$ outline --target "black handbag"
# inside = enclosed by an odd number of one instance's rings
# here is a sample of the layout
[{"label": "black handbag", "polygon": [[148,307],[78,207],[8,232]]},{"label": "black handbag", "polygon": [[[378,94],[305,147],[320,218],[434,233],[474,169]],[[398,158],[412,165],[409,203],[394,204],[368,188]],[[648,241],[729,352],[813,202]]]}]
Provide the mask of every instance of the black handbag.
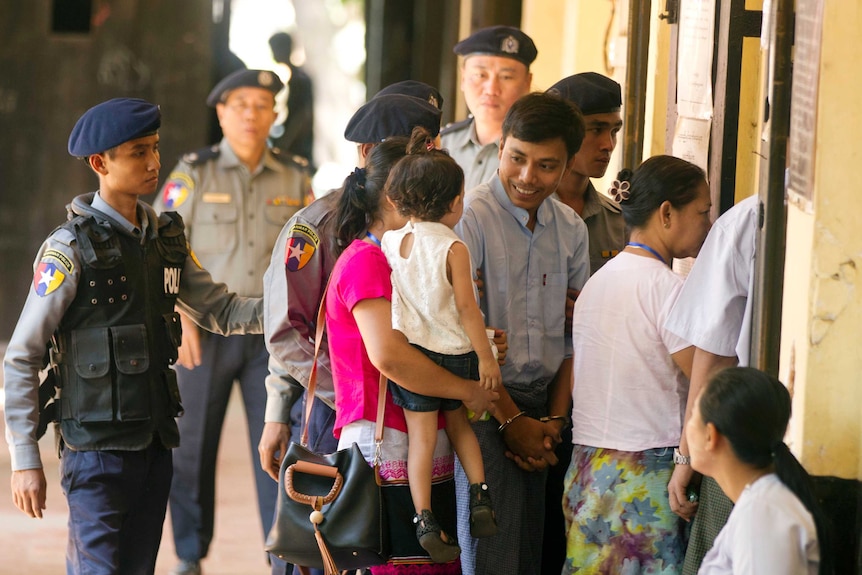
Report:
[{"label": "black handbag", "polygon": [[[265,550],[294,565],[323,569],[327,575],[336,575],[342,570],[358,569],[385,563],[389,556],[388,532],[377,466],[370,466],[356,444],[331,454],[317,454],[307,448],[307,425],[312,410],[317,371],[317,359],[324,326],[325,295],[318,311],[315,344],[315,356],[309,380],[301,443],[292,442],[281,464],[276,517],[265,544]],[[375,438],[378,452],[382,441],[386,386],[386,379],[381,373]]]}]

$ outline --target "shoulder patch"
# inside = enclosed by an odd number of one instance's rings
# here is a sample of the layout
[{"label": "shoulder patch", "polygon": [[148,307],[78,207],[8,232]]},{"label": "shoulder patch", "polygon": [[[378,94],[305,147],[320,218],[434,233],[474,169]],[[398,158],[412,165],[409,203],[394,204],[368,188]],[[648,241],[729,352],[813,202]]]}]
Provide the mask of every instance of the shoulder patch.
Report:
[{"label": "shoulder patch", "polygon": [[442,136],[448,133],[460,130],[470,125],[472,121],[472,117],[468,117],[467,119],[457,122],[452,122],[448,123],[445,127],[441,129],[440,134]]},{"label": "shoulder patch", "polygon": [[171,174],[162,191],[162,202],[166,210],[171,210],[175,209],[184,203],[193,191],[195,186],[193,180],[190,175],[180,171],[176,171]]},{"label": "shoulder patch", "polygon": [[270,149],[272,156],[281,163],[289,166],[293,166],[304,170],[308,169],[309,163],[306,157],[298,155],[294,155],[284,151],[276,147]]},{"label": "shoulder patch", "polygon": [[197,166],[219,157],[220,153],[220,149],[218,144],[217,144],[203,148],[184,154],[181,160],[193,166]]},{"label": "shoulder patch", "polygon": [[37,295],[44,297],[55,291],[63,282],[66,277],[72,272],[73,264],[66,255],[56,250],[50,249],[44,252],[36,268],[33,281],[33,287]]},{"label": "shoulder patch", "polygon": [[319,244],[319,237],[315,230],[306,224],[296,223],[289,230],[290,237],[288,237],[285,246],[284,260],[285,268],[289,271],[297,271],[303,268],[312,258]]}]

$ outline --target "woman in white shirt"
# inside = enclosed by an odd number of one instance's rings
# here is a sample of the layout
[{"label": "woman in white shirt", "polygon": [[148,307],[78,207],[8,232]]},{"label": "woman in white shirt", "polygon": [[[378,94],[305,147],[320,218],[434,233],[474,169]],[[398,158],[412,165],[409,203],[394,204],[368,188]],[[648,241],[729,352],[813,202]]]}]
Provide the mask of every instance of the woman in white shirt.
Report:
[{"label": "woman in white shirt", "polygon": [[785,386],[775,378],[754,368],[730,368],[716,374],[696,400],[686,431],[692,466],[696,471],[712,477],[735,505],[726,524],[702,563],[698,575],[749,575],[771,573],[786,575],[814,575],[829,573],[828,556],[820,557],[820,542],[824,540],[823,521],[807,474],[783,441],[791,411],[791,398]]},{"label": "woman in white shirt", "polygon": [[688,162],[671,156],[656,156],[646,161],[633,172],[621,171],[611,193],[620,202],[631,238],[625,249],[590,278],[576,302],[573,317],[573,458],[566,476],[563,506],[567,530],[567,555],[562,574],[576,573],[679,573],[685,551],[684,523],[670,508],[667,486],[674,467],[674,448],[679,445],[688,393],[688,384],[693,348],[663,327],[684,280],[670,269],[671,259],[696,256],[710,227],[710,194],[703,170]]}]

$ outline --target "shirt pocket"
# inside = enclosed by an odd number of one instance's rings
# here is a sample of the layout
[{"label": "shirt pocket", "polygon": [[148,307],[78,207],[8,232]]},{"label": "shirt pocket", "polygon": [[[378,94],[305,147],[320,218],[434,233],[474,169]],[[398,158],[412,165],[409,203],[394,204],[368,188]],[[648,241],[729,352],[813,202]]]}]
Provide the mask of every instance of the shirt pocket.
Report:
[{"label": "shirt pocket", "polygon": [[228,203],[213,203],[201,202],[196,205],[192,231],[192,247],[198,254],[213,254],[230,253],[235,249],[238,243],[237,236],[239,232],[238,219],[238,208],[236,203],[232,201]]}]

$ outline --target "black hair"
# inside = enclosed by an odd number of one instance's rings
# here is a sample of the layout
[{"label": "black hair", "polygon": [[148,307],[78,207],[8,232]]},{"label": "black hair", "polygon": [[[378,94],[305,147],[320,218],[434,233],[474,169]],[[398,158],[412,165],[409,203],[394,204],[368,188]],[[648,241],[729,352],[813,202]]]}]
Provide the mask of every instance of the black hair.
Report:
[{"label": "black hair", "polygon": [[821,559],[820,574],[831,573],[829,541],[826,519],[818,503],[809,475],[783,442],[791,414],[791,397],[786,387],[776,378],[762,371],[747,366],[724,369],[713,376],[702,393],[698,406],[704,423],[711,423],[729,441],[734,453],[740,461],[757,469],[769,469],[772,465],[779,479],[797,496],[813,517],[816,525]]},{"label": "black hair", "polygon": [[380,200],[390,169],[406,154],[407,138],[401,137],[390,137],[373,147],[367,159],[366,168],[357,168],[344,180],[335,217],[335,225],[337,244],[336,256],[340,254],[353,240],[362,237],[380,213]]},{"label": "black hair", "polygon": [[277,63],[290,64],[290,59],[293,48],[293,40],[290,34],[283,32],[278,32],[269,37],[269,44],[272,52],[273,58]]},{"label": "black hair", "polygon": [[406,151],[406,155],[392,168],[387,181],[385,191],[402,216],[419,218],[424,221],[438,222],[448,213],[451,203],[461,194],[464,183],[464,174],[462,169],[446,151],[434,148],[434,142],[429,132],[420,125],[413,129]]},{"label": "black hair", "polygon": [[619,201],[627,227],[632,228],[643,227],[655,211],[667,200],[675,209],[680,209],[696,199],[698,186],[706,182],[705,172],[699,167],[685,160],[667,155],[660,155],[649,158],[633,171],[624,168],[617,176],[617,181],[629,183],[629,194]]},{"label": "black hair", "polygon": [[502,135],[503,141],[510,136],[525,142],[537,143],[552,139],[561,138],[565,144],[569,160],[579,150],[585,135],[585,127],[582,114],[576,105],[555,94],[533,92],[518,99],[507,112],[502,125]]}]

